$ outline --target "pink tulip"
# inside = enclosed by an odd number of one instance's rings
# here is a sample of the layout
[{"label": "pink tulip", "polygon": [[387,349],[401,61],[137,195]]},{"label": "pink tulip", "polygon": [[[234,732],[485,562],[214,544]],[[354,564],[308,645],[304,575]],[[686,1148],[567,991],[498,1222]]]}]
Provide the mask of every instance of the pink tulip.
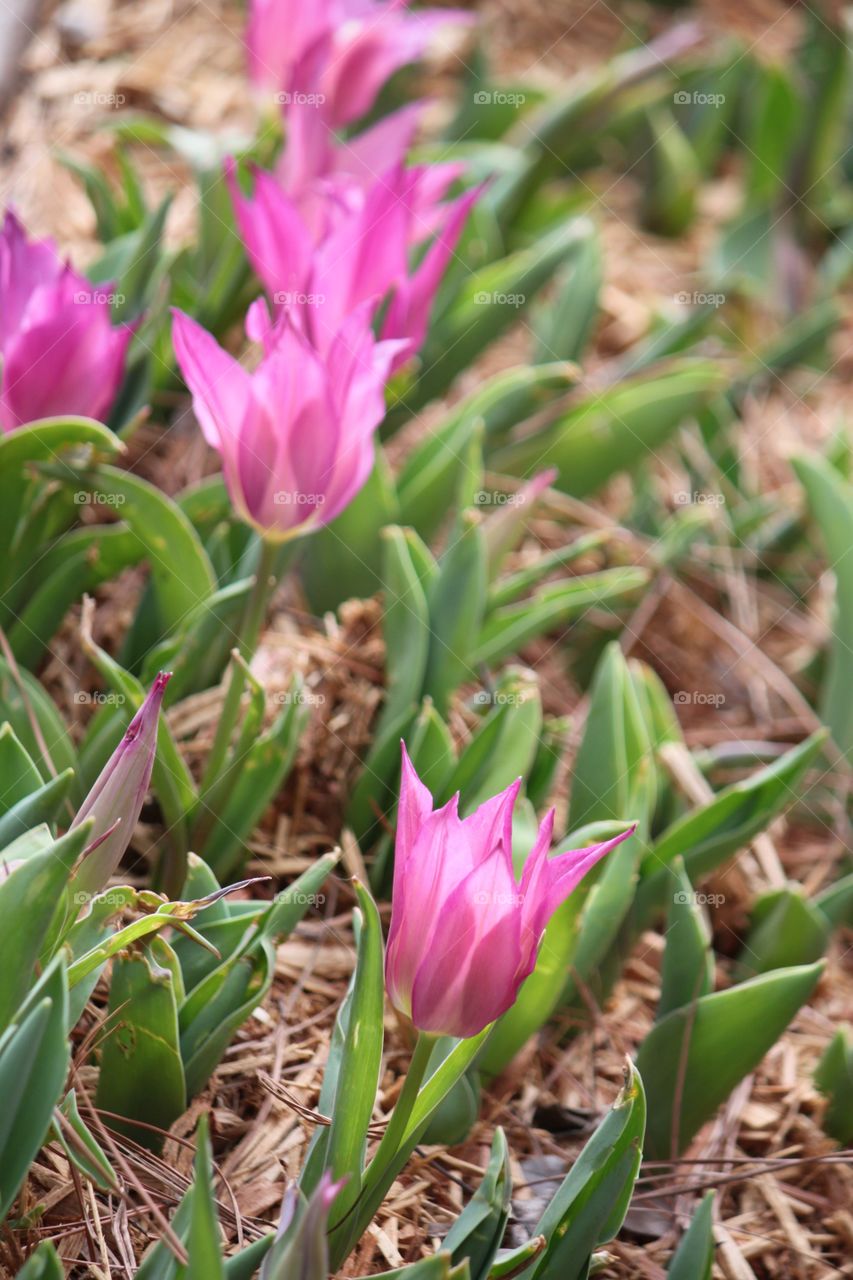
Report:
[{"label": "pink tulip", "polygon": [[95,819],[89,845],[70,886],[78,901],[101,892],[117,868],[130,842],[147,793],[155,760],[160,709],[170,674],[161,672],[77,813],[71,825],[75,827],[89,817]]},{"label": "pink tulip", "polygon": [[330,522],[354,497],[368,478],[374,462],[373,433],[385,414],[384,385],[401,343],[375,341],[364,308],[352,312],[321,354],[285,312],[273,327],[264,301],[257,300],[247,315],[247,335],[263,345],[263,357],[251,373],[223,350],[209,333],[180,311],[174,311],[173,340],[178,363],[192,395],[195,413],[207,442],[220,454],[225,480],[237,514],[269,538],[281,540]]},{"label": "pink tulip", "polygon": [[0,428],[7,432],[31,421],[63,413],[103,419],[108,415],[123,376],[126,354],[132,331],[128,325],[112,326],[110,315],[109,285],[95,286],[63,264],[51,239],[28,241],[21,225],[13,213],[7,210],[0,238],[0,354],[3,363],[0,384]]},{"label": "pink tulip", "polygon": [[386,982],[391,1002],[423,1032],[467,1038],[475,1035],[512,1006],[523,981],[533,970],[546,923],[584,876],[606,854],[634,831],[633,827],[607,842],[549,857],[555,811],[547,814],[517,882],[512,857],[512,815],[520,779],[462,820],[458,815],[458,795],[435,811],[432,796],[419,779],[404,749],[395,853],[392,916],[386,958]]},{"label": "pink tulip", "polygon": [[[424,337],[433,299],[479,188],[446,203],[438,203],[458,171],[455,166],[409,167],[399,164],[364,191],[348,185],[345,199],[329,196],[325,213],[309,225],[294,198],[286,193],[272,174],[256,171],[253,197],[245,197],[238,188],[232,166],[229,172],[237,220],[252,265],[276,305],[291,310],[295,323],[319,351],[326,351],[348,315],[367,304],[373,314],[384,300],[390,299],[382,337],[400,341],[395,368],[418,349]],[[411,251],[433,236],[419,266],[410,274]]]},{"label": "pink tulip", "polygon": [[448,9],[409,9],[404,0],[297,0],[252,0],[246,36],[251,74],[256,83],[275,88],[286,113],[294,106],[304,105],[318,111],[328,123],[336,127],[351,123],[370,111],[383,84],[398,69],[420,59],[443,27],[470,23],[473,15]]}]

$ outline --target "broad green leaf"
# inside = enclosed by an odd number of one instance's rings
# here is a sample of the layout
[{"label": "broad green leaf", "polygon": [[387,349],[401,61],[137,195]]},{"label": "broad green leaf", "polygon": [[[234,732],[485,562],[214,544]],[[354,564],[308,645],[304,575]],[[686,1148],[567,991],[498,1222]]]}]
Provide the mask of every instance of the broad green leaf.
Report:
[{"label": "broad green leaf", "polygon": [[445,552],[441,560],[440,573],[427,594],[431,633],[424,682],[424,692],[432,697],[439,714],[444,714],[450,694],[462,682],[475,677],[475,648],[482,624],[486,592],[486,552],[480,518],[474,511],[463,514],[461,533]]},{"label": "broad green leaf", "polygon": [[568,262],[558,272],[556,297],[538,310],[535,326],[537,337],[535,356],[537,362],[558,360],[579,361],[584,352],[598,314],[600,293],[603,281],[603,257],[599,235],[590,222],[586,236],[579,241]]},{"label": "broad green leaf", "polygon": [[558,468],[556,486],[579,498],[597,490],[615,473],[636,467],[651,459],[678,427],[691,419],[724,387],[724,376],[716,364],[694,360],[673,361],[668,370],[636,375],[576,405],[554,423],[496,454],[493,465],[512,474],[528,476],[544,467]]},{"label": "broad green leaf", "polygon": [[43,777],[14,732],[10,724],[6,723],[0,726],[0,777],[2,781],[0,793],[0,814],[5,814],[22,800],[28,797],[43,784]]},{"label": "broad green leaf", "polygon": [[159,1151],[164,1136],[132,1122],[139,1121],[165,1131],[185,1111],[188,1099],[179,1046],[177,999],[170,970],[159,963],[153,952],[144,951],[120,955],[113,961],[107,1021],[101,1039],[100,1069],[96,1099],[98,1107],[125,1118],[111,1123],[143,1146]]},{"label": "broad green leaf", "polygon": [[[57,773],[76,764],[76,753],[66,726],[54,703],[41,684],[29,671],[20,670],[14,675],[6,659],[0,656],[0,723],[8,722],[17,738],[37,766],[43,779],[50,775],[50,767],[42,752],[42,746],[46,747]],[[33,726],[38,726],[40,738]]]},{"label": "broad green leaf", "polygon": [[37,1248],[20,1270],[16,1274],[15,1280],[64,1280],[65,1272],[58,1254],[50,1241],[44,1241]]},{"label": "broad green leaf", "polygon": [[180,1280],[225,1280],[225,1274],[218,1217],[212,1179],[212,1153],[208,1133],[208,1119],[204,1114],[199,1121],[196,1136],[196,1154],[194,1166],[193,1196],[186,1240],[188,1263],[179,1272]]},{"label": "broad green leaf", "polygon": [[385,699],[374,737],[381,736],[386,726],[395,722],[420,698],[426,667],[429,644],[429,616],[425,592],[411,556],[410,541],[406,531],[396,526],[383,529],[383,637],[385,645],[386,689]]},{"label": "broad green leaf", "polygon": [[830,935],[831,924],[819,907],[808,901],[798,886],[771,891],[759,898],[754,905],[748,934],[739,958],[740,964],[746,973],[752,974],[816,961],[824,954]]},{"label": "broad green leaf", "polygon": [[54,1130],[68,1157],[85,1176],[102,1190],[116,1192],[119,1188],[118,1180],[107,1156],[79,1112],[75,1090],[71,1089],[58,1107],[54,1123]]},{"label": "broad green leaf", "polygon": [[640,1047],[636,1063],[646,1083],[649,1113],[646,1152],[652,1159],[669,1159],[681,1152],[744,1076],[753,1071],[815,989],[824,966],[820,964],[776,970],[726,990],[704,996],[696,1004],[670,1012],[654,1026]]},{"label": "broad green leaf", "polygon": [[74,777],[73,770],[69,768],[49,780],[13,805],[0,818],[0,849],[40,824],[51,824],[58,818],[61,805],[69,793]]}]

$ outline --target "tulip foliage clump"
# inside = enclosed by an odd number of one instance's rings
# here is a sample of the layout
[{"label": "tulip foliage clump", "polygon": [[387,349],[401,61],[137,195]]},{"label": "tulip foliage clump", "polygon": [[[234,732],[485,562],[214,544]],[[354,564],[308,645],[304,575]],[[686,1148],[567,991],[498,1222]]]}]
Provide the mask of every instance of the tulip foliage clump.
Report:
[{"label": "tulip foliage clump", "polygon": [[[0,236],[0,1118],[1,1269],[20,1280],[120,1274],[151,1280],[321,1280],[382,1250],[401,1280],[583,1280],[608,1268],[646,1160],[671,1175],[714,1120],[821,990],[827,955],[853,919],[850,850],[825,874],[794,878],[776,845],[785,823],[849,840],[853,720],[853,471],[849,438],[795,451],[785,488],[764,494],[742,446],[749,414],[782,375],[827,368],[851,260],[850,179],[838,120],[853,77],[832,17],[806,25],[800,77],[722,39],[709,50],[686,23],[551,92],[493,82],[472,12],[385,0],[250,0],[243,39],[257,131],[237,141],[136,115],[116,137],[123,185],[66,157],[92,201],[101,254],[83,275],[8,207]],[[639,954],[644,990],[603,1095],[532,1215],[517,1210],[521,1157],[499,1125],[467,1153],[453,1220],[425,1223],[405,1255],[382,1228],[390,1195],[504,1109],[536,1053],[565,1054],[613,1006]],[[221,1168],[235,1124],[216,1096],[251,1019],[281,1018],[275,1070],[288,1061],[290,945],[329,934],[353,954],[309,1106],[282,1091],[307,1131],[302,1145],[271,1156],[282,1211],[243,1220]],[[654,315],[644,333],[596,342],[610,306],[594,191],[600,166],[639,163],[644,191],[634,215],[660,240],[689,233],[700,191],[725,164],[743,174],[743,206],[721,230],[700,294]],[[330,660],[356,617],[372,684],[357,743],[346,737],[349,706],[327,707],[313,672],[271,695],[269,653],[319,643]],[[682,1187],[667,1271],[672,1280],[710,1280],[721,1212],[710,1181]],[[138,143],[178,153],[196,184],[197,238],[176,249],[165,232],[171,197],[152,207],[133,160]],[[828,1144],[853,1135],[852,1033],[828,1024],[813,1083]],[[818,634],[797,623],[797,664],[774,665],[761,635],[805,607],[825,566]],[[740,667],[761,731],[731,720],[700,741],[690,714],[720,715]],[[419,64],[453,48],[456,115],[421,98]],[[269,859],[271,829],[286,842],[320,790],[325,825],[282,862]],[[714,632],[702,689],[678,683],[697,663],[686,618],[696,615]],[[53,1217],[60,1179],[87,1228]],[[191,1142],[193,1151],[164,1193],[156,1177]],[[795,162],[783,164],[775,118],[796,135]],[[711,121],[707,84],[726,84]],[[772,731],[770,693],[789,710]],[[179,448],[204,463],[172,469]],[[659,647],[648,629],[666,607]],[[722,910],[734,884],[742,911]]]}]

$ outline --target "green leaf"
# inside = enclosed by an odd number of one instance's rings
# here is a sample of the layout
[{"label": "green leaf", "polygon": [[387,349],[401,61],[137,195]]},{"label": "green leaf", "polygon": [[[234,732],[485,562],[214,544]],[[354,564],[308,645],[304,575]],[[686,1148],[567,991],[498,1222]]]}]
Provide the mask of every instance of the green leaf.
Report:
[{"label": "green leaf", "polygon": [[850,651],[853,646],[853,489],[825,459],[801,455],[791,462],[805,491],[809,506],[820,531],[835,580],[835,608],[832,626],[833,638],[829,653],[828,667],[821,693],[821,717],[829,727],[835,743],[848,760],[853,761],[853,683],[850,679]]},{"label": "green leaf", "polygon": [[16,1274],[15,1280],[64,1280],[65,1272],[58,1254],[50,1241],[44,1241],[37,1248],[24,1265]]},{"label": "green leaf", "polygon": [[216,585],[210,562],[193,528],[178,506],[162,492],[140,477],[110,466],[102,466],[78,476],[78,482],[98,494],[102,501],[114,508],[144,546],[154,585],[154,622],[159,638],[182,625],[187,614],[204,601],[215,589]]},{"label": "green leaf", "polygon": [[332,1226],[342,1221],[353,1208],[360,1195],[369,1124],[372,1117],[382,1057],[384,992],[382,929],[377,908],[367,890],[356,881],[355,888],[362,917],[352,998],[348,1010],[347,1034],[337,1074],[337,1086],[331,1114],[332,1121],[325,1147],[325,1165],[336,1181],[346,1176],[347,1182],[336,1198],[330,1217]]},{"label": "green leaf", "polygon": [[486,592],[486,552],[481,521],[476,512],[465,512],[461,521],[461,532],[442,557],[439,576],[431,586],[427,596],[431,631],[423,691],[432,697],[439,715],[445,713],[450,693],[463,681],[474,678],[474,651],[482,623]]},{"label": "green leaf", "polygon": [[180,1271],[181,1280],[226,1280],[220,1238],[219,1222],[212,1180],[212,1155],[208,1133],[208,1120],[206,1115],[201,1115],[197,1130],[192,1203],[186,1242],[189,1262]]},{"label": "green leaf", "polygon": [[548,427],[498,452],[493,459],[494,468],[527,477],[546,466],[558,468],[556,486],[579,498],[598,490],[614,473],[633,469],[652,458],[678,427],[694,417],[724,386],[724,376],[717,364],[687,359],[673,362],[668,370],[637,375],[580,403]]},{"label": "green leaf", "polygon": [[681,854],[690,881],[694,884],[744,846],[797,798],[804,777],[823,749],[826,731],[818,731],[769,766],[721,791],[708,804],[674,821],[653,845],[641,868],[642,878],[637,897],[638,919],[642,923],[658,912],[666,893],[667,865]]},{"label": "green leaf", "polygon": [[494,665],[536,637],[562,626],[595,607],[636,591],[648,582],[648,573],[643,568],[628,566],[575,577],[545,588],[531,599],[490,611],[471,651],[470,665]]},{"label": "green leaf", "polygon": [[[76,764],[76,753],[66,726],[55,705],[41,684],[30,672],[23,670],[13,674],[6,660],[0,656],[0,723],[8,722],[17,738],[37,766],[43,780],[50,775],[50,767],[42,751],[42,744],[46,746],[54,766],[59,773]],[[34,726],[38,726],[41,741],[37,735]]]},{"label": "green leaf", "polygon": [[6,723],[0,727],[0,775],[3,789],[0,795],[0,814],[4,814],[42,785],[43,778],[30,756],[17,737],[10,725]]},{"label": "green leaf", "polygon": [[92,826],[85,822],[42,851],[29,857],[0,882],[0,1030],[5,1029],[32,986],[35,967],[42,954],[59,905],[64,902],[64,893],[72,867],[85,845]]},{"label": "green leaf", "polygon": [[666,942],[662,964],[660,998],[656,1017],[658,1021],[671,1011],[688,1007],[713,989],[714,967],[710,932],[703,912],[684,869],[683,861],[679,858],[673,864],[671,876],[671,894],[665,934]]},{"label": "green leaf", "polygon": [[742,969],[749,974],[760,973],[789,966],[814,962],[824,954],[829,938],[831,927],[828,919],[817,906],[807,900],[798,886],[772,891],[761,896],[753,907],[750,930],[739,958]]},{"label": "green leaf", "polygon": [[119,1191],[119,1183],[109,1159],[81,1116],[77,1102],[75,1089],[71,1089],[58,1107],[54,1125],[54,1131],[68,1158],[86,1177],[103,1191]]},{"label": "green leaf", "polygon": [[385,727],[397,721],[406,710],[419,700],[425,675],[429,645],[429,616],[426,597],[418,572],[412,559],[410,545],[412,534],[396,526],[391,526],[383,530],[383,638],[385,643],[386,689],[385,699],[374,737],[380,737]]},{"label": "green leaf", "polygon": [[695,1213],[689,1227],[682,1238],[667,1270],[668,1280],[712,1280],[712,1273],[715,1251],[712,1220],[714,1195],[712,1191],[706,1194]]},{"label": "green leaf", "polygon": [[477,1191],[451,1227],[443,1243],[445,1249],[450,1251],[454,1265],[465,1259],[469,1261],[471,1280],[486,1280],[498,1249],[501,1245],[509,1215],[512,1187],[509,1152],[503,1130],[499,1127],[495,1133],[488,1167]]},{"label": "green leaf", "polygon": [[51,824],[57,819],[61,805],[69,793],[74,777],[74,771],[69,768],[36,789],[13,805],[0,819],[0,849],[33,828],[42,824]]},{"label": "green leaf", "polygon": [[45,1140],[54,1108],[62,1092],[70,1058],[66,1029],[68,1009],[64,961],[59,955],[46,969],[30,990],[25,1000],[0,1038],[0,1095],[5,1099],[0,1124],[0,1220],[6,1216],[33,1160]]},{"label": "green leaf", "polygon": [[534,358],[537,362],[559,360],[578,361],[584,353],[598,315],[600,294],[603,281],[603,257],[599,235],[593,224],[589,222],[586,236],[579,241],[568,262],[560,269],[556,282],[556,297],[540,309],[535,325],[537,340]]},{"label": "green leaf", "polygon": [[144,1146],[159,1151],[163,1135],[132,1123],[137,1120],[166,1131],[185,1110],[188,1098],[179,1045],[177,1001],[172,973],[152,950],[135,953],[127,952],[113,960],[107,1021],[101,1040],[101,1060],[96,1101],[98,1107],[124,1117],[124,1121],[111,1121],[113,1126]]},{"label": "green leaf", "polygon": [[519,1276],[522,1280],[585,1280],[592,1254],[596,1246],[613,1238],[620,1228],[629,1204],[642,1159],[646,1109],[642,1079],[632,1066],[627,1073],[624,1087],[609,1113],[588,1142],[536,1225],[534,1234],[544,1236],[547,1242],[544,1252]]},{"label": "green leaf", "polygon": [[649,1116],[646,1153],[652,1159],[669,1159],[681,1152],[743,1077],[755,1068],[814,990],[823,970],[822,962],[814,965],[776,970],[729,989],[702,997],[696,1004],[672,1011],[658,1022],[644,1040],[637,1056],[637,1066],[646,1082]]},{"label": "green leaf", "polygon": [[814,1085],[829,1101],[822,1119],[822,1125],[826,1133],[844,1146],[849,1146],[853,1139],[853,1044],[848,1027],[840,1027],[830,1041],[821,1057],[814,1074]]}]

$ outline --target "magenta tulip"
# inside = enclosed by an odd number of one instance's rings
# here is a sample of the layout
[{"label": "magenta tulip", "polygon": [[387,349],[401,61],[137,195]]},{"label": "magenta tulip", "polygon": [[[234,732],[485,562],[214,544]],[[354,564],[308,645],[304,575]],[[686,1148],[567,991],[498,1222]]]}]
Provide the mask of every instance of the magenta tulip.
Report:
[{"label": "magenta tulip", "polygon": [[110,285],[94,286],[62,262],[51,239],[28,241],[20,223],[11,211],[7,211],[0,238],[0,355],[3,361],[0,382],[0,428],[7,432],[33,420],[59,415],[80,415],[98,419],[106,419],[121,382],[132,329],[126,325],[112,326],[110,315]]},{"label": "magenta tulip", "polygon": [[207,441],[220,455],[226,484],[237,514],[271,540],[282,540],[328,523],[353,499],[368,478],[374,462],[373,433],[385,414],[384,385],[401,343],[375,341],[364,308],[352,313],[321,354],[285,312],[273,327],[263,300],[254,302],[247,317],[247,334],[263,346],[263,356],[251,373],[224,351],[210,334],[182,312],[174,311],[173,340],[178,363],[193,397],[194,411]]},{"label": "magenta tulip", "polygon": [[160,709],[170,674],[161,672],[77,813],[71,825],[75,827],[88,818],[94,819],[89,847],[70,883],[76,901],[81,902],[102,891],[117,868],[130,842],[147,793],[155,760]]},{"label": "magenta tulip", "polygon": [[606,854],[634,831],[633,827],[607,842],[549,857],[555,812],[546,815],[519,881],[515,876],[512,854],[512,816],[520,779],[462,820],[458,815],[458,795],[435,811],[432,796],[419,779],[404,749],[395,852],[392,915],[386,958],[386,982],[391,1001],[419,1030],[434,1035],[472,1038],[513,1005],[523,980],[532,972],[547,922],[584,876]]},{"label": "magenta tulip", "polygon": [[[237,221],[252,265],[276,306],[288,308],[296,324],[318,350],[325,351],[351,312],[367,304],[372,314],[390,298],[382,336],[401,342],[394,367],[416,352],[423,340],[433,299],[479,188],[442,204],[441,198],[458,172],[457,166],[408,167],[399,164],[365,190],[348,184],[344,200],[340,191],[329,196],[321,213],[315,207],[309,224],[297,202],[270,173],[256,172],[253,196],[243,196],[230,172]],[[410,274],[409,264],[412,250],[430,240],[419,266]]]},{"label": "magenta tulip", "polygon": [[470,24],[473,15],[448,9],[410,9],[403,0],[257,0],[252,0],[246,36],[251,74],[256,83],[274,88],[285,111],[302,104],[318,111],[333,127],[349,124],[368,113],[384,83],[397,69],[420,59],[443,27]]}]

